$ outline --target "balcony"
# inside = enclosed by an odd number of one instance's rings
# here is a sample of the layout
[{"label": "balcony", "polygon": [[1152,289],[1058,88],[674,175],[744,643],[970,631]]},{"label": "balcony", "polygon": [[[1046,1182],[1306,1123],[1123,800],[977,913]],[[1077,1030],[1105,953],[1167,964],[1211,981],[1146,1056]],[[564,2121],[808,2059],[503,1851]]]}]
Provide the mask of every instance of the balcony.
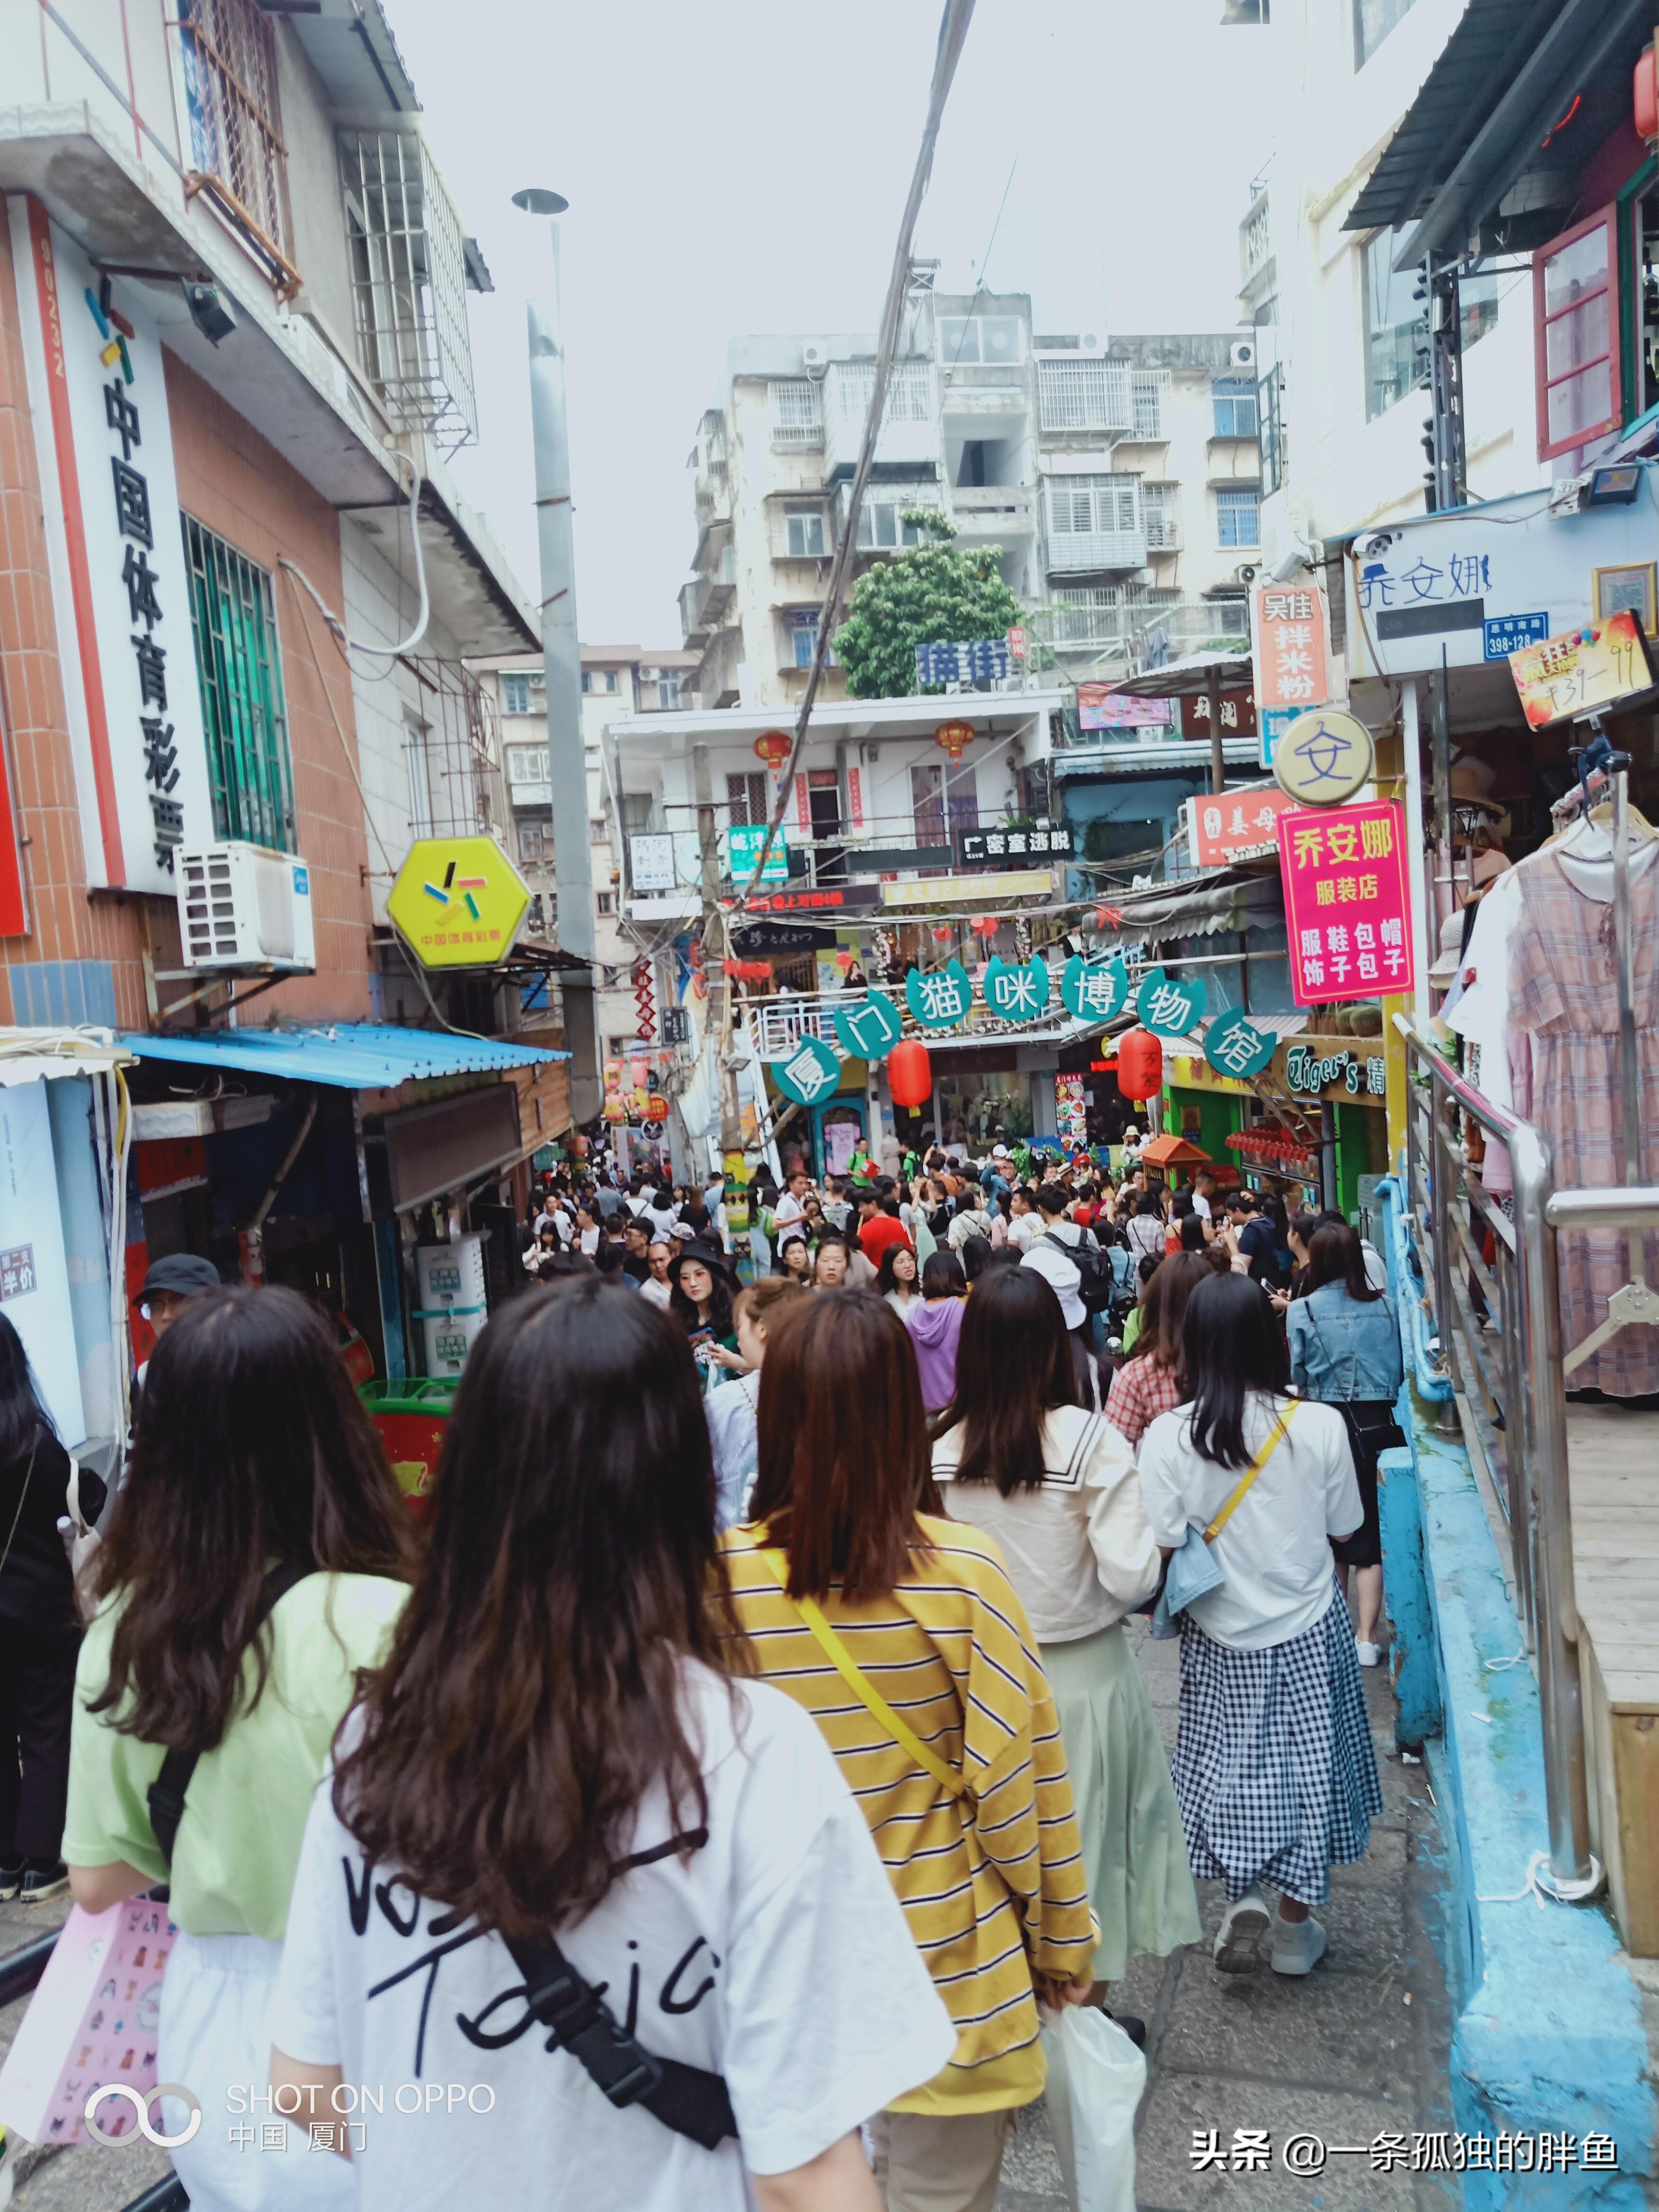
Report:
[{"label": "balcony", "polygon": [[1009,486],[957,486],[951,491],[951,512],[963,540],[975,542],[1005,542],[1013,538],[1030,537],[1036,526],[1036,493],[1029,488]]},{"label": "balcony", "polygon": [[1182,550],[1183,538],[1179,518],[1174,515],[1163,516],[1148,513],[1146,524],[1146,543],[1148,554],[1168,554]]},{"label": "balcony", "polygon": [[[941,458],[941,441],[934,396],[933,365],[923,358],[895,362],[889,380],[884,418],[877,439],[874,459],[878,465],[923,466],[935,471]],[[874,364],[865,362],[831,362],[823,386],[823,428],[825,482],[851,476],[856,469],[873,388]]]},{"label": "balcony", "polygon": [[1249,639],[1249,602],[1243,598],[1179,600],[1169,605],[1135,607],[1136,627],[1131,640],[1132,654],[1138,669],[1146,670],[1203,650],[1248,652]]},{"label": "balcony", "polygon": [[988,417],[1016,422],[1023,428],[1029,412],[1028,390],[1024,380],[1006,370],[974,371],[960,368],[953,370],[940,363],[940,414],[948,425],[968,435],[981,435]]},{"label": "balcony", "polygon": [[1074,574],[1133,571],[1146,566],[1148,547],[1145,527],[1126,530],[1049,533],[1046,568],[1050,574]]},{"label": "balcony", "polygon": [[683,635],[688,645],[705,641],[720,628],[735,592],[735,556],[730,544],[724,548],[716,568],[709,573],[695,577],[681,588],[680,605]]},{"label": "balcony", "polygon": [[416,131],[343,131],[338,146],[355,320],[362,368],[389,417],[399,428],[424,430],[446,452],[477,438],[477,415],[465,300],[467,262],[456,208],[422,137]]}]

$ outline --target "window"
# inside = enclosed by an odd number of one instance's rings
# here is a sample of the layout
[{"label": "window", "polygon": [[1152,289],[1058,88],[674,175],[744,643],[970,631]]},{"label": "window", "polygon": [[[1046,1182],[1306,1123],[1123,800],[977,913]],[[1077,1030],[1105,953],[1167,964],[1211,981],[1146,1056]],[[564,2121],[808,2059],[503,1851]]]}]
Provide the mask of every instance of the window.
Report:
[{"label": "window", "polygon": [[957,366],[1018,364],[1023,356],[1022,325],[1018,317],[994,315],[969,317],[941,317],[938,327],[938,354],[941,368],[947,370]]},{"label": "window", "polygon": [[799,669],[810,669],[816,652],[820,620],[820,610],[794,611],[789,617],[792,645],[791,665]]},{"label": "window", "polygon": [[951,842],[951,832],[980,826],[975,771],[962,765],[947,772],[939,765],[922,765],[911,767],[912,809],[916,847],[938,849]]},{"label": "window", "polygon": [[810,448],[822,447],[823,435],[820,388],[814,380],[804,378],[773,381],[769,387],[772,444],[775,448]]},{"label": "window", "polygon": [[792,507],[785,508],[787,557],[793,559],[826,557],[829,550],[823,509],[818,507]]},{"label": "window", "polygon": [[504,714],[520,715],[543,712],[544,704],[545,685],[544,674],[532,672],[509,673],[501,676],[501,703]]},{"label": "window", "polygon": [[590,842],[605,842],[608,835],[606,819],[603,817],[590,817]]},{"label": "window", "polygon": [[1164,370],[1135,370],[1131,376],[1131,394],[1133,437],[1139,441],[1161,442],[1166,438],[1165,410],[1173,383],[1170,372]]},{"label": "window", "polygon": [[297,850],[289,745],[270,575],[187,515],[182,517],[185,561],[190,579],[191,623],[217,838],[244,840],[285,853]]},{"label": "window", "polygon": [[594,689],[593,678],[593,672],[585,669],[581,672],[580,684],[581,691],[585,694],[591,694]]},{"label": "window", "polygon": [[1127,474],[1048,478],[1048,527],[1051,536],[1088,535],[1112,532],[1133,532],[1138,526],[1137,477]]},{"label": "window", "polygon": [[1366,341],[1366,418],[1375,420],[1421,382],[1427,368],[1427,325],[1425,302],[1415,296],[1419,278],[1416,270],[1396,273],[1390,265],[1404,234],[1399,230],[1378,234],[1362,248]]},{"label": "window", "polygon": [[763,826],[769,819],[767,778],[763,772],[727,773],[726,779],[730,826],[735,827]]},{"label": "window", "polygon": [[362,366],[390,416],[399,428],[425,429],[447,452],[477,437],[477,419],[466,304],[466,260],[459,216],[422,137],[414,131],[343,131],[338,147],[355,322]]},{"label": "window", "polygon": [[549,748],[545,745],[508,744],[505,749],[507,777],[510,783],[545,783],[549,778]]},{"label": "window", "polygon": [[1040,360],[1037,365],[1041,429],[1052,432],[1089,431],[1127,434],[1133,426],[1128,363],[1121,361],[1082,358]]},{"label": "window", "polygon": [[1142,501],[1146,542],[1149,551],[1174,551],[1181,549],[1180,486],[1175,483],[1142,483]]},{"label": "window", "polygon": [[1276,367],[1267,371],[1258,386],[1258,418],[1262,497],[1269,495],[1283,486],[1286,468],[1279,371]]},{"label": "window", "polygon": [[647,793],[623,793],[622,796],[623,827],[629,833],[647,831],[650,829],[653,804],[653,795]]},{"label": "window", "polygon": [[612,916],[615,909],[615,895],[609,891],[600,891],[595,895],[595,907],[597,915],[602,917]]},{"label": "window", "polygon": [[1254,548],[1260,545],[1260,494],[1256,489],[1227,489],[1217,490],[1218,544],[1222,548]]},{"label": "window", "polygon": [[933,494],[906,490],[873,497],[867,494],[860,507],[857,544],[860,550],[893,550],[921,543],[924,533],[917,525],[902,520],[906,511],[923,506],[933,507],[938,503]]},{"label": "window", "polygon": [[1411,8],[1413,0],[1352,0],[1355,70],[1362,69]]},{"label": "window", "polygon": [[659,708],[665,709],[678,708],[681,703],[681,679],[678,672],[659,669],[656,673]]},{"label": "window", "polygon": [[1256,385],[1249,379],[1224,379],[1213,381],[1211,387],[1215,437],[1219,438],[1256,438],[1258,424]]},{"label": "window", "polygon": [[275,37],[270,21],[252,0],[180,0],[178,13],[193,169],[214,186],[240,229],[252,229],[258,241],[276,251],[282,276],[291,278],[292,239],[277,88],[278,79]]},{"label": "window", "polygon": [[606,1039],[606,1056],[610,1058],[619,1058],[626,1055],[631,1044],[635,1041],[632,1036],[612,1035]]},{"label": "window", "polygon": [[530,820],[518,823],[518,844],[520,860],[531,865],[552,864],[554,837],[550,821]]},{"label": "window", "polygon": [[1616,288],[1615,210],[1608,207],[1539,250],[1534,265],[1540,458],[1549,458],[1602,434],[1617,424],[1620,410],[1620,323]]}]

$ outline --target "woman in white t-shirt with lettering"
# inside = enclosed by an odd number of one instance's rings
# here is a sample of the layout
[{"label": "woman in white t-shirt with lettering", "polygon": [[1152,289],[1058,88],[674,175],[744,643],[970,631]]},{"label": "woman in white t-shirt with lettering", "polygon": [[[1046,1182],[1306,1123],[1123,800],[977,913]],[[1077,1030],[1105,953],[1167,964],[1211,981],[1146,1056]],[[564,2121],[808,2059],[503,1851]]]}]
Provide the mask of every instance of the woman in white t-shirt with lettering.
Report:
[{"label": "woman in white t-shirt with lettering", "polygon": [[[581,1276],[514,1300],[492,1319],[470,1354],[433,1492],[427,1559],[390,1651],[339,1736],[334,1778],[314,1801],[292,1901],[271,2032],[271,2082],[278,2108],[342,2130],[363,2212],[420,2212],[486,2203],[523,2212],[880,2211],[859,2124],[939,2071],[957,2041],[858,1808],[810,1714],[771,1686],[725,1674],[714,1528],[714,1482],[701,1389],[684,1331],[631,1292]],[[614,2102],[603,2087],[649,2078],[648,2057],[662,2069],[657,2086]],[[385,2097],[365,2116],[362,2089]]]},{"label": "woman in white t-shirt with lettering", "polygon": [[[1336,1407],[1290,1399],[1285,1340],[1265,1291],[1246,1276],[1231,1273],[1203,1280],[1191,1292],[1183,1328],[1183,1360],[1191,1401],[1153,1419],[1138,1449],[1141,1481],[1152,1529],[1166,1556],[1185,1543],[1189,1528],[1206,1531],[1241,1492],[1209,1548],[1223,1584],[1191,1601],[1181,1615],[1180,1724],[1173,1774],[1195,1878],[1224,1878],[1229,1902],[1213,1948],[1219,1972],[1253,1972],[1271,1923],[1271,1967],[1280,1975],[1305,1975],[1326,1950],[1326,1932],[1309,1911],[1328,1896],[1330,1863],[1363,1858],[1382,1797],[1351,1620],[1334,1575],[1329,1540],[1353,1534],[1364,1516],[1346,1430]],[[1277,1916],[1271,1915],[1263,1886],[1280,1893]]]}]

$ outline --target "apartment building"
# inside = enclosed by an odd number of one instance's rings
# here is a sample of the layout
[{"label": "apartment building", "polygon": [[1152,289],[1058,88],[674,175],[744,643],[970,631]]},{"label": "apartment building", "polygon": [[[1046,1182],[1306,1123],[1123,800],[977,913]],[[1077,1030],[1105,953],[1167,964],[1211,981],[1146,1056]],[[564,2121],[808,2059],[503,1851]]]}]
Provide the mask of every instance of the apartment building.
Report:
[{"label": "apartment building", "polygon": [[[535,610],[455,483],[448,457],[477,430],[466,303],[489,274],[452,199],[379,0],[268,10],[249,0],[132,0],[116,15],[67,5],[0,19],[0,1025],[118,1030],[143,1206],[129,1214],[127,1265],[150,1250],[209,1253],[226,1277],[289,1281],[349,1314],[381,1374],[439,1373],[416,1324],[416,1212],[431,1239],[465,1227],[469,1199],[570,1120],[562,1070],[519,1042],[518,970],[415,960],[386,912],[393,880],[417,836],[510,834],[495,714],[466,659],[526,651],[539,641]],[[237,1097],[235,1126],[210,1102]]]},{"label": "apartment building", "polygon": [[[1249,331],[1210,337],[1103,338],[1096,333],[1045,335],[1035,330],[1028,295],[939,295],[921,284],[908,302],[857,536],[854,574],[917,540],[907,511],[936,507],[951,518],[960,549],[995,545],[1001,574],[1064,668],[1182,652],[1210,637],[1243,635],[1244,580],[1258,543],[1255,343]],[[697,536],[681,613],[687,647],[700,656],[695,694],[704,706],[788,706],[799,698],[814,653],[833,555],[860,445],[874,373],[872,337],[740,337],[730,347],[721,400],[702,416],[689,462]],[[844,696],[843,678],[831,665],[822,696]]]}]

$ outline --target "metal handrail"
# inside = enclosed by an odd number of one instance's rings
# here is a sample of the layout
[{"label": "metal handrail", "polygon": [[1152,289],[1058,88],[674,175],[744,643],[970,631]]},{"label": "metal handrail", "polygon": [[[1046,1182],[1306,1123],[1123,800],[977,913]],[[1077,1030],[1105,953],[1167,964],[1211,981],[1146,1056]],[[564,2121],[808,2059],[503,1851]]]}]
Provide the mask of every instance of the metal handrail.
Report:
[{"label": "metal handrail", "polygon": [[[1464,1370],[1498,1405],[1504,1422],[1499,1443],[1518,1608],[1535,1657],[1542,1718],[1550,1860],[1557,1878],[1582,1884],[1590,1871],[1589,1826],[1573,1553],[1558,1257],[1559,1231],[1659,1224],[1659,1185],[1556,1189],[1549,1145],[1540,1131],[1480,1092],[1403,1013],[1395,1015],[1395,1027],[1428,1085],[1427,1117],[1418,1100],[1407,1115],[1407,1211],[1414,1231],[1430,1245],[1425,1272],[1448,1377],[1460,1388],[1459,1326],[1462,1326]],[[1468,1228],[1454,1209],[1470,1171],[1451,1130],[1454,1105],[1506,1146],[1513,1171],[1514,1236],[1497,1238],[1495,1273],[1482,1267],[1477,1279],[1488,1299],[1493,1288],[1502,1295],[1498,1352],[1504,1399],[1497,1402],[1485,1349],[1476,1352],[1453,1270]],[[1493,1212],[1483,1193],[1481,1212]]]}]

